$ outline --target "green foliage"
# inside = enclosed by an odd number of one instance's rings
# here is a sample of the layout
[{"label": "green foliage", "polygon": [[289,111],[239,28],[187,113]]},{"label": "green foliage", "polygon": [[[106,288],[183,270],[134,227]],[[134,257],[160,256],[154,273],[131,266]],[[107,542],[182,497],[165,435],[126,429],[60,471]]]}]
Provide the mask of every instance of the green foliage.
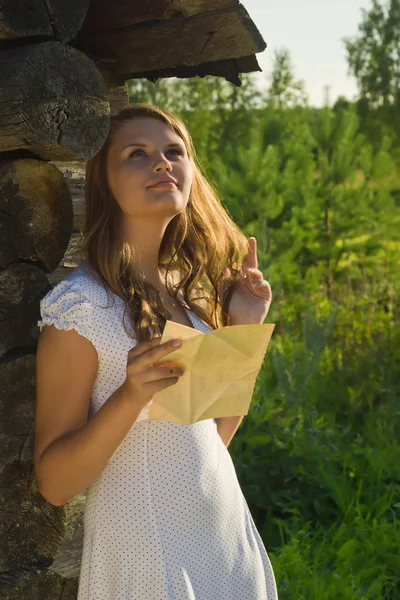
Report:
[{"label": "green foliage", "polygon": [[[315,114],[308,110],[288,109],[283,116],[272,107],[251,112],[247,130],[240,143],[227,143],[223,151],[213,157],[212,168],[208,170],[229,212],[246,234],[257,236],[260,262],[277,289],[284,289],[291,305],[296,297],[299,309],[304,308],[308,295],[318,286],[322,286],[322,292],[330,299],[336,298],[343,283],[359,281],[372,266],[383,262],[392,254],[394,264],[398,265],[399,249],[396,244],[399,214],[393,195],[391,174],[394,170],[388,138],[384,138],[381,146],[376,152],[359,131],[359,119],[353,107],[337,113],[327,108]],[[392,265],[393,273],[387,277],[399,276],[399,268]],[[383,264],[385,275],[388,267]]]},{"label": "green foliage", "polygon": [[400,480],[399,465],[400,409],[399,403],[400,379],[400,333],[391,316],[371,297],[357,312],[349,310],[349,302],[334,306],[325,318],[307,311],[302,329],[290,328],[290,322],[285,322],[285,329],[273,343],[257,381],[251,408],[231,443],[230,449],[243,490],[270,555],[279,586],[279,598],[398,598],[400,579],[397,554],[400,541]]},{"label": "green foliage", "polygon": [[372,0],[372,7],[368,12],[362,9],[363,19],[359,26],[359,33],[357,37],[344,39],[347,51],[349,70],[356,78],[358,85],[360,97],[357,103],[357,108],[362,121],[363,130],[374,145],[380,145],[383,136],[389,137],[393,140],[396,150],[396,157],[400,161],[400,122],[398,117],[400,108],[400,0],[387,0],[384,6],[379,0]]},{"label": "green foliage", "polygon": [[284,108],[307,104],[307,95],[304,88],[304,82],[295,80],[290,53],[285,49],[274,51],[274,60],[270,86],[267,97],[269,102],[281,110]]},{"label": "green foliage", "polygon": [[400,0],[390,0],[385,7],[377,0],[372,0],[372,9],[368,12],[363,9],[363,20],[359,27],[359,36],[353,39],[347,37],[345,40],[350,70],[357,79],[362,96],[366,98],[372,106],[400,104]]}]

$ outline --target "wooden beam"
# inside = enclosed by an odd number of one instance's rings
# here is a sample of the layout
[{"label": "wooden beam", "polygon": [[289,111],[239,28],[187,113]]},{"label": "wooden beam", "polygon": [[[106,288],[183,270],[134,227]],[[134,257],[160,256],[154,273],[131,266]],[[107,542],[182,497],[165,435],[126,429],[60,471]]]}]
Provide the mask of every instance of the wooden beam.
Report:
[{"label": "wooden beam", "polygon": [[44,0],[5,0],[0,0],[0,39],[6,40],[38,36],[44,36],[55,40],[59,40],[65,43],[71,40],[79,30],[85,18],[89,4],[89,0],[53,0],[49,2]]},{"label": "wooden beam", "polygon": [[145,21],[166,20],[178,16],[188,17],[203,12],[238,7],[239,0],[146,0],[139,2],[132,2],[132,0],[98,0],[92,0],[82,27],[81,31],[85,33],[91,33],[108,30],[128,27]]},{"label": "wooden beam", "polygon": [[174,68],[170,68],[140,73],[135,74],[131,79],[140,78],[145,78],[155,83],[160,78],[166,78],[175,77],[179,78],[204,77],[208,75],[223,77],[231,83],[237,86],[243,85],[238,74],[260,71],[262,71],[254,54],[246,57],[217,61],[206,63],[192,67],[187,67],[183,66]]},{"label": "wooden beam", "polygon": [[0,49],[0,151],[8,151],[24,148],[45,159],[52,160],[87,160],[96,154],[103,144],[109,130],[110,108],[104,79],[92,60],[83,53],[70,46],[55,41]]},{"label": "wooden beam", "polygon": [[266,45],[255,25],[242,5],[238,7],[211,11],[194,15],[189,18],[178,16],[165,21],[152,21],[118,29],[91,34],[79,34],[72,44],[94,56],[97,60],[127,78],[133,77],[138,73],[180,67],[191,67],[215,61],[244,57],[264,50]]}]

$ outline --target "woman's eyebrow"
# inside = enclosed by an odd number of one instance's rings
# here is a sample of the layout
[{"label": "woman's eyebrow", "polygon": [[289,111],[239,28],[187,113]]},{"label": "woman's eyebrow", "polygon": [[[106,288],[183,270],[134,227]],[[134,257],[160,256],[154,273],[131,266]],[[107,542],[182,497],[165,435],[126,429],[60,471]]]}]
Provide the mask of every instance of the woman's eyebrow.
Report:
[{"label": "woman's eyebrow", "polygon": [[[149,145],[144,143],[138,142],[131,142],[131,143],[124,147],[123,150],[124,150],[129,147],[135,146],[140,147],[146,147]],[[178,143],[172,143],[165,146],[167,148],[176,147],[180,147],[181,149],[184,145],[182,143],[176,142]]]}]

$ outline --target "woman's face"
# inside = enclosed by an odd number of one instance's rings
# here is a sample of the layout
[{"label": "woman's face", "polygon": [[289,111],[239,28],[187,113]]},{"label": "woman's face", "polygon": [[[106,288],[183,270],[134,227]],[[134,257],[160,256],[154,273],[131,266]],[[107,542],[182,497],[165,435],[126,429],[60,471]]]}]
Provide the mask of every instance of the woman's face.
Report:
[{"label": "woman's face", "polygon": [[[114,134],[107,158],[107,173],[109,186],[122,212],[128,217],[157,219],[157,215],[167,221],[184,210],[188,202],[192,181],[192,167],[183,140],[166,123],[150,117],[135,117],[118,128]],[[159,180],[172,177],[177,183],[161,184],[154,186]]]}]

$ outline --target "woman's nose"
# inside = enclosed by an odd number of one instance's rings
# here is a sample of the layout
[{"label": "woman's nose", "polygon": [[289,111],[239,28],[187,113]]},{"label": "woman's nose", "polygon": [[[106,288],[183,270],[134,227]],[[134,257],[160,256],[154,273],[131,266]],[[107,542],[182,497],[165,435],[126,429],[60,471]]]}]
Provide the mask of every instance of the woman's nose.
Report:
[{"label": "woman's nose", "polygon": [[160,155],[156,161],[155,160],[154,167],[153,167],[155,171],[162,169],[172,170],[172,166],[170,162],[164,155]]}]

